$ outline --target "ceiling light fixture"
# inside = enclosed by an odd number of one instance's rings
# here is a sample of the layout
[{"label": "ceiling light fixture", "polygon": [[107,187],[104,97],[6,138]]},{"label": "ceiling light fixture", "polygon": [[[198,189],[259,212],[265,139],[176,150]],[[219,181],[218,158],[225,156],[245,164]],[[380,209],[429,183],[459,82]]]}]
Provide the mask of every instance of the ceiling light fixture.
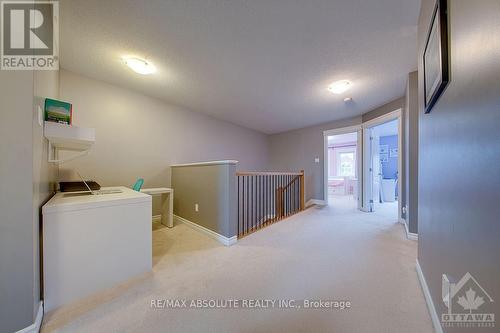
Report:
[{"label": "ceiling light fixture", "polygon": [[129,58],[123,58],[124,63],[134,71],[137,73],[144,75],[148,75],[153,73],[156,72],[156,67],[150,62],[146,60],[133,57]]},{"label": "ceiling light fixture", "polygon": [[345,99],[344,97],[344,102],[349,103],[347,102],[352,102],[352,98],[350,97],[346,97]]},{"label": "ceiling light fixture", "polygon": [[328,90],[335,94],[341,94],[350,89],[352,85],[350,81],[346,80],[340,80],[342,81],[337,81],[333,83],[328,86]]}]

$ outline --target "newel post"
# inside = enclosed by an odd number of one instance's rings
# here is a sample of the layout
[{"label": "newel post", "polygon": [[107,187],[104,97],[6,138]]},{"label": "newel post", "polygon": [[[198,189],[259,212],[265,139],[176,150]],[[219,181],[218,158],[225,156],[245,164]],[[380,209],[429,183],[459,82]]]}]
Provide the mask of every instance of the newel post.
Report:
[{"label": "newel post", "polygon": [[305,189],[304,184],[305,186],[305,181],[304,170],[301,170],[300,181],[300,209],[303,210],[305,209]]}]

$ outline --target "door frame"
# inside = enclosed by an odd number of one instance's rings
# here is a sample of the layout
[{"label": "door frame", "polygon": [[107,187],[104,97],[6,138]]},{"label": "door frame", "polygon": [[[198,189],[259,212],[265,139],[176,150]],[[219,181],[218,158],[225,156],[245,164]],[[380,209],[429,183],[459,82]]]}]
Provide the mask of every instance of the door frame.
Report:
[{"label": "door frame", "polygon": [[363,193],[361,184],[362,174],[362,164],[363,166],[362,157],[363,146],[362,141],[362,124],[351,126],[326,130],[323,132],[324,140],[324,153],[323,157],[324,163],[324,201],[325,205],[328,205],[328,163],[329,165],[328,156],[328,137],[331,136],[351,133],[356,132],[357,134],[356,163],[356,171],[358,178],[357,191],[358,195],[357,206],[360,210],[363,202],[362,197]]},{"label": "door frame", "polygon": [[[363,139],[365,140],[369,140],[369,129],[375,126],[394,120],[398,120],[398,221],[401,221],[401,200],[403,193],[401,192],[402,186],[401,175],[403,174],[402,165],[403,138],[402,137],[402,109],[400,108],[396,110],[383,115],[363,123],[362,125]],[[366,212],[370,212],[370,206],[368,198],[371,184],[368,182],[370,170],[370,154],[369,145],[363,144],[362,150],[363,160],[363,187],[362,185],[363,199],[361,209]]]}]

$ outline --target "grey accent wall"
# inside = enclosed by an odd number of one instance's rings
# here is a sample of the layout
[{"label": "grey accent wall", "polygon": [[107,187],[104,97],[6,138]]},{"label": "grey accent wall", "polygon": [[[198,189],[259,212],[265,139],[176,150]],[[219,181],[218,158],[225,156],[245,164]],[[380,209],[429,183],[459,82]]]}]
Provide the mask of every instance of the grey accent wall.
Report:
[{"label": "grey accent wall", "polygon": [[[203,165],[172,167],[172,187],[174,190],[174,214],[204,227],[229,238],[237,235],[236,176],[236,164],[220,164],[218,165]],[[195,212],[195,204],[199,204],[199,211]]]},{"label": "grey accent wall", "polygon": [[[305,128],[286,132],[270,136],[270,166],[273,171],[287,171],[291,172],[305,170],[305,200],[316,199],[322,200],[324,196],[323,189],[324,188],[323,179],[324,161],[323,132],[326,130],[356,125],[361,124],[361,116]],[[319,163],[315,163],[315,157],[319,157]]]},{"label": "grey accent wall", "polygon": [[[500,167],[500,37],[499,17],[500,11],[500,0],[454,0],[449,2],[449,21],[451,81],[430,114],[424,114],[423,75],[419,76],[419,177],[419,241],[418,258],[439,316],[446,309],[441,299],[441,275],[445,272],[457,280],[469,271],[496,302],[492,306],[497,322],[497,328],[465,329],[452,329],[444,328],[445,332],[498,332],[498,319],[500,315]],[[423,0],[418,27],[419,73],[423,73],[422,56],[435,0]]]},{"label": "grey accent wall", "polygon": [[404,114],[404,139],[405,144],[404,167],[406,177],[404,181],[405,188],[403,198],[402,206],[406,205],[407,211],[403,217],[408,226],[408,230],[412,233],[418,233],[418,135],[419,137],[418,128],[419,117],[418,100],[418,72],[416,71],[409,74],[406,91]]},{"label": "grey accent wall", "polygon": [[0,123],[0,153],[2,157],[0,167],[1,192],[0,203],[0,332],[15,332],[33,324],[39,305],[41,297],[40,268],[40,213],[41,207],[52,195],[57,171],[56,167],[47,162],[47,142],[43,135],[43,127],[38,124],[37,106],[43,107],[43,97],[57,97],[58,83],[58,72],[54,71],[0,71],[0,107],[2,119]]},{"label": "grey accent wall", "polygon": [[75,169],[88,178],[93,178],[104,186],[123,185],[132,185],[138,177],[145,178],[145,187],[170,186],[170,165],[175,164],[201,161],[234,159],[239,161],[239,167],[243,170],[265,170],[268,164],[268,137],[264,134],[201,114],[167,104],[159,100],[132,91],[78,75],[62,69],[60,79],[60,99],[73,103],[74,125],[96,128],[96,143],[89,155],[60,166],[60,179],[75,179]]},{"label": "grey accent wall", "polygon": [[1,158],[0,167],[1,192],[0,203],[0,332],[14,332],[33,324],[35,299],[34,290],[34,256],[33,195],[32,179],[33,175],[32,119],[33,97],[33,71],[0,71],[0,108],[1,112],[0,131],[1,135],[0,146],[0,154]]},{"label": "grey accent wall", "polygon": [[[270,165],[272,170],[279,171],[296,171],[305,170],[305,191],[306,201],[312,199],[324,200],[324,146],[324,141],[323,132],[327,130],[357,125],[360,125],[364,121],[370,120],[403,107],[404,98],[400,98],[369,112],[364,115],[295,130],[281,133],[270,136]],[[319,157],[319,163],[315,163],[315,157]]]}]

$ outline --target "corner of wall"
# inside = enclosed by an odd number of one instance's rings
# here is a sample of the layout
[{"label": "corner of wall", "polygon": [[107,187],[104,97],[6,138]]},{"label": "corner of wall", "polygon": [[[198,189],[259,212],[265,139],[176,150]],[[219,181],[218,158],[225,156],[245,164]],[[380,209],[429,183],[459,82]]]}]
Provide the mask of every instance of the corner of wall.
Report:
[{"label": "corner of wall", "polygon": [[58,167],[48,162],[48,142],[44,135],[43,117],[45,97],[58,99],[59,95],[59,71],[34,71],[34,80],[32,132],[33,156],[33,226],[34,262],[34,309],[38,308],[40,300],[43,296],[43,292],[42,279],[40,275],[41,269],[40,254],[42,252],[40,239],[42,231],[42,217],[41,208],[52,196],[56,189]]}]

